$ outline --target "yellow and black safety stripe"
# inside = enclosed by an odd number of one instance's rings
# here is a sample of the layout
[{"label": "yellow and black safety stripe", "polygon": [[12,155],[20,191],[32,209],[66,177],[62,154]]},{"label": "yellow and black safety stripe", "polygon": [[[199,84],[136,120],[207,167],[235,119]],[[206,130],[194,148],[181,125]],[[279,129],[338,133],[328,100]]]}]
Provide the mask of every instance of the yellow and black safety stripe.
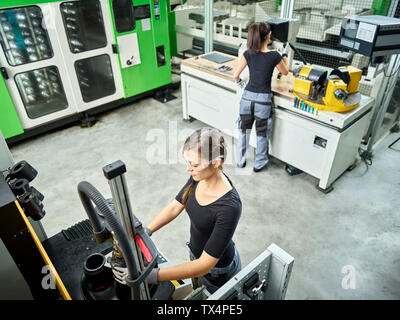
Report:
[{"label": "yellow and black safety stripe", "polygon": [[72,300],[71,297],[56,270],[53,264],[43,246],[37,235],[25,214],[18,201],[15,199],[15,204],[22,218],[25,223],[34,242],[37,248],[45,263],[48,267],[52,276],[61,295],[64,300]]}]

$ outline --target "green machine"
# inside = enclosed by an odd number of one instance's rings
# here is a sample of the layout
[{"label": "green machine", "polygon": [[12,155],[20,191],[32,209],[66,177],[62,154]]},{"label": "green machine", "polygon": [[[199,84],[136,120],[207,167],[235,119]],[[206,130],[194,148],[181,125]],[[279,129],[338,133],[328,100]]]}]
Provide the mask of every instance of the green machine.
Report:
[{"label": "green machine", "polygon": [[173,89],[171,77],[171,40],[173,50],[176,51],[176,38],[174,34],[174,17],[169,0],[75,0],[71,1],[15,0],[5,0],[0,2],[0,68],[2,76],[0,80],[1,115],[0,120],[0,129],[9,143],[79,120],[90,122],[96,114],[156,93],[157,97]]},{"label": "green machine", "polygon": [[3,134],[6,139],[23,133],[23,130],[16,111],[12,100],[9,94],[6,86],[3,80],[0,78],[0,95],[2,103],[0,109],[0,127]]},{"label": "green machine", "polygon": [[375,14],[378,15],[387,15],[392,1],[390,0],[373,0],[371,7],[371,8],[375,10]]},{"label": "green machine", "polygon": [[[161,86],[171,82],[171,74],[170,51],[167,1],[149,0],[134,1],[135,5],[129,0],[116,1],[110,0],[110,10],[113,16],[115,41],[116,41],[122,80],[124,87],[124,97],[127,98]],[[140,47],[141,54],[136,50]],[[130,67],[135,64],[135,67]]]}]

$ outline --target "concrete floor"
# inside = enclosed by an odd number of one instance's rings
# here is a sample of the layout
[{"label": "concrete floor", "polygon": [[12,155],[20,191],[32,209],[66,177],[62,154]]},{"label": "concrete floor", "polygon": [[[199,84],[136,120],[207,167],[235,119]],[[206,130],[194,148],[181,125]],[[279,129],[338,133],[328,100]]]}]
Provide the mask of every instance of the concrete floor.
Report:
[{"label": "concrete floor", "polygon": [[[362,161],[353,171],[345,173],[334,185],[334,190],[326,195],[316,189],[317,179],[305,174],[291,177],[284,171],[284,164],[274,158],[267,170],[257,173],[251,171],[252,162],[251,157],[248,161],[249,170],[240,170],[228,163],[223,168],[233,182],[241,197],[243,205],[243,213],[234,237],[244,266],[274,242],[296,258],[286,297],[288,299],[400,299],[400,152],[386,148],[400,134],[390,134],[373,157],[373,164],[368,170]],[[84,130],[77,125],[35,138],[12,147],[11,151],[16,161],[26,159],[40,172],[33,185],[45,195],[45,206],[47,213],[42,222],[49,237],[87,217],[80,202],[76,189],[79,182],[85,180],[92,183],[108,198],[111,193],[102,172],[102,167],[117,160],[125,161],[128,171],[126,175],[134,212],[145,225],[166,205],[172,200],[188,178],[184,164],[178,162],[179,151],[186,136],[204,124],[198,121],[190,123],[182,121],[180,92],[174,92],[179,98],[164,104],[150,98],[125,106],[102,115],[94,127]],[[189,260],[185,243],[189,237],[189,219],[184,211],[177,219],[153,235],[153,239],[158,247],[172,262],[178,264]],[[354,275],[352,283],[345,280]],[[399,141],[394,147],[400,151]]]}]

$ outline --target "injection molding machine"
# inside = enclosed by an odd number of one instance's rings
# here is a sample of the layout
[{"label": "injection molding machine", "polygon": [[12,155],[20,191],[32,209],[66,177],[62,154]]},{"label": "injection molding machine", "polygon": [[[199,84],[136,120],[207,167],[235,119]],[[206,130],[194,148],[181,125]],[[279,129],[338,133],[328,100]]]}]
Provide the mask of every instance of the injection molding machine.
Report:
[{"label": "injection molding machine", "polygon": [[0,80],[0,97],[2,101],[0,128],[9,143],[79,119],[88,121],[95,114],[126,103],[154,90],[171,84],[171,62],[169,21],[170,13],[170,0],[82,0],[64,1],[24,0],[18,1],[6,0],[0,2],[0,68],[2,76]]}]

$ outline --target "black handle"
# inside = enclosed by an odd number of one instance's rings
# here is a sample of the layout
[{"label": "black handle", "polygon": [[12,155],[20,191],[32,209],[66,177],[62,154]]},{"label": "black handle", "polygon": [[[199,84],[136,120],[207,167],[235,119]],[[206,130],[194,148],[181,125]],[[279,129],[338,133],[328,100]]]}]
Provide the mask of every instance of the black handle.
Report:
[{"label": "black handle", "polygon": [[158,251],[153,241],[152,240],[144,230],[143,228],[137,232],[137,234],[144,242],[152,257],[152,259],[148,264],[140,273],[139,277],[135,278],[137,279],[132,279],[128,277],[124,280],[127,282],[128,286],[133,287],[139,288],[140,284],[144,282],[149,274],[153,268],[155,268],[158,261]]},{"label": "black handle", "polygon": [[114,54],[118,54],[118,49],[116,45],[117,44],[112,44],[112,51]]},{"label": "black handle", "polygon": [[6,68],[2,67],[1,66],[0,71],[4,79],[7,80],[9,79],[8,72],[7,74]]},{"label": "black handle", "polygon": [[300,52],[289,42],[288,41],[289,46],[297,53],[304,64],[307,65],[307,62]]}]

